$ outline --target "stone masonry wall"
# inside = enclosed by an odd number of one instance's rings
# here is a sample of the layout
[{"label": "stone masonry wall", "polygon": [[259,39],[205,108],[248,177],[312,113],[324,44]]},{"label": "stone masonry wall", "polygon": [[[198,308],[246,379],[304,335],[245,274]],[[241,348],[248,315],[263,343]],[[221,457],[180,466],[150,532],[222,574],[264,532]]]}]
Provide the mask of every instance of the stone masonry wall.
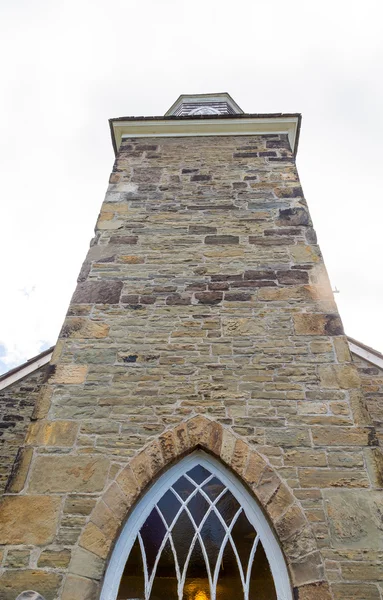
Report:
[{"label": "stone masonry wall", "polygon": [[38,394],[42,385],[46,369],[42,367],[21,380],[16,382],[12,385],[0,391],[0,493],[4,492],[6,485],[19,450],[23,446],[26,434],[31,418]]},{"label": "stone masonry wall", "polygon": [[370,414],[372,422],[375,426],[380,445],[383,449],[383,370],[356,355],[352,354],[352,358],[360,375],[362,388],[369,414]]},{"label": "stone masonry wall", "polygon": [[3,550],[0,584],[4,600],[12,600],[24,589],[36,589],[48,600],[93,600],[98,598],[102,577],[113,545],[135,499],[170,462],[199,444],[218,456],[247,483],[277,531],[290,570],[295,600],[380,600],[383,543],[375,434],[361,400],[360,379],[351,358],[299,182],[294,160],[286,136],[257,136],[143,139],[125,141],[117,158],[93,240],[52,359],[51,376],[40,394],[26,442],[28,451],[0,506],[0,540]]}]

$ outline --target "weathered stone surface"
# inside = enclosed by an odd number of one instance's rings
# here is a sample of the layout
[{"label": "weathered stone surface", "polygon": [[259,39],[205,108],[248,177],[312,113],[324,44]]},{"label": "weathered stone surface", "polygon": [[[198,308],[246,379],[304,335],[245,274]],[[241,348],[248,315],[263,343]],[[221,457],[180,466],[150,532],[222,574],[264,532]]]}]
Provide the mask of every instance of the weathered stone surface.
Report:
[{"label": "weathered stone surface", "polygon": [[105,323],[81,317],[67,317],[62,329],[61,334],[62,338],[89,339],[99,339],[107,337],[109,332],[110,327]]},{"label": "weathered stone surface", "polygon": [[318,314],[301,313],[294,316],[294,324],[296,335],[343,335],[343,329],[342,324],[338,315]]},{"label": "weathered stone surface", "polygon": [[361,471],[333,469],[301,469],[299,475],[299,477],[302,487],[316,487],[320,488],[337,487],[349,488],[356,487],[365,488],[369,486],[369,482],[365,471]]},{"label": "weathered stone surface", "polygon": [[4,565],[5,567],[12,568],[24,568],[29,566],[30,556],[30,550],[17,549],[13,549],[8,551]]},{"label": "weathered stone surface", "polygon": [[[366,401],[360,396],[360,383],[352,362],[300,185],[287,135],[126,139],[118,156],[96,231],[45,382],[27,442],[33,445],[34,459],[30,448],[19,455],[18,468],[8,490],[23,495],[51,490],[61,507],[54,525],[45,536],[43,549],[23,541],[15,551],[13,532],[1,566],[5,569],[40,567],[44,573],[67,572],[68,550],[74,546],[69,575],[56,600],[95,600],[106,562],[123,522],[136,501],[165,469],[197,448],[216,456],[244,481],[270,519],[288,563],[297,600],[330,600],[329,582],[360,587],[360,595],[376,591],[380,524],[373,488],[380,486],[377,436],[368,421],[367,406],[378,429],[382,424],[383,374],[358,364]],[[8,477],[7,461],[23,445],[30,400],[34,403],[34,387],[27,382],[18,389],[13,412],[14,396],[1,396],[0,428],[7,451],[0,454],[0,478]],[[343,504],[330,494],[342,492],[355,494]],[[355,563],[368,565],[365,574]],[[18,427],[19,412],[25,425]]]},{"label": "weathered stone surface", "polygon": [[69,564],[71,556],[70,550],[66,549],[56,550],[52,549],[48,549],[41,552],[37,565],[40,569],[45,567],[52,568],[65,569]]},{"label": "weathered stone surface", "polygon": [[103,573],[104,561],[98,556],[78,546],[73,553],[69,569],[69,573],[95,580],[100,580]]},{"label": "weathered stone surface", "polygon": [[50,543],[53,539],[55,534],[59,516],[60,498],[53,496],[29,495],[31,496],[4,496],[0,501],[0,544],[34,544],[38,546]]},{"label": "weathered stone surface", "polygon": [[[332,600],[332,595],[331,595],[328,583],[322,582],[312,583],[304,585],[294,589],[297,600]],[[346,598],[342,599],[346,600]]]},{"label": "weathered stone surface", "polygon": [[99,590],[98,582],[91,579],[86,578],[73,575],[68,575],[64,585],[62,596],[62,600],[93,600],[98,597],[98,588]]},{"label": "weathered stone surface", "polygon": [[336,388],[347,389],[360,387],[360,379],[356,369],[351,365],[324,365],[319,367],[319,371],[321,380],[321,385],[326,388]]},{"label": "weathered stone surface", "polygon": [[324,492],[325,504],[330,526],[330,534],[333,547],[343,549],[367,548],[379,550],[383,550],[383,527],[381,519],[381,492],[370,492],[362,495],[356,491],[350,490],[329,490]]},{"label": "weathered stone surface", "polygon": [[78,424],[72,421],[62,421],[42,422],[40,421],[35,423],[31,424],[26,439],[26,443],[32,445],[72,447],[73,446],[78,430]]},{"label": "weathered stone surface", "polygon": [[94,492],[101,491],[104,487],[109,466],[109,460],[101,457],[73,456],[38,456],[32,467],[32,471],[29,488],[30,492],[40,493],[75,492],[79,493],[84,492]]},{"label": "weathered stone surface", "polygon": [[347,600],[380,600],[381,596],[380,595],[379,590],[376,585],[372,584],[359,583],[355,584],[347,583],[337,583],[333,584],[332,588],[334,595],[334,600],[343,600],[347,597]]},{"label": "weathered stone surface", "polygon": [[26,590],[36,590],[47,600],[55,600],[56,596],[61,584],[62,575],[53,572],[49,572],[41,570],[11,570],[3,573],[0,577],[1,600],[14,600],[22,592]]},{"label": "weathered stone surface", "polygon": [[33,455],[33,449],[24,447],[19,450],[13,465],[12,471],[7,483],[5,491],[8,493],[18,493],[22,491],[25,485],[26,480],[29,470]]},{"label": "weathered stone surface", "polygon": [[96,303],[107,304],[115,304],[119,302],[121,292],[123,285],[123,281],[115,281],[88,281],[79,283],[72,298],[72,303],[77,304],[85,303],[88,304]]},{"label": "weathered stone surface", "polygon": [[87,375],[88,367],[85,365],[71,365],[61,364],[56,367],[54,375],[52,379],[52,383],[61,384],[71,384],[71,385],[84,383]]}]

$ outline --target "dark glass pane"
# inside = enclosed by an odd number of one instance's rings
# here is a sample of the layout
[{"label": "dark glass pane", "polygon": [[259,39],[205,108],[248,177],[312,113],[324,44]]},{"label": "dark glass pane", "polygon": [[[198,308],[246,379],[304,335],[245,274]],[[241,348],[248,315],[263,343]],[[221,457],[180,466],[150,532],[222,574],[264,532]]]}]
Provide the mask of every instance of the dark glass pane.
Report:
[{"label": "dark glass pane", "polygon": [[160,547],[166,532],[165,526],[161,518],[156,509],[153,509],[140,531],[144,545],[149,575],[152,570]]},{"label": "dark glass pane", "polygon": [[214,569],[218,553],[225,535],[224,527],[215,513],[211,512],[207,518],[201,530],[201,534],[206,550],[211,568],[212,572]]},{"label": "dark glass pane", "polygon": [[243,510],[242,510],[233,527],[231,535],[236,548],[239,555],[244,572],[246,573],[249,559],[254,540],[256,536],[256,532],[254,528],[247,518]]},{"label": "dark glass pane", "polygon": [[177,581],[174,557],[169,541],[167,541],[164,547],[160,557],[155,576],[152,589],[150,596],[150,600],[162,600],[166,597],[166,600],[177,600],[178,597],[177,592]]},{"label": "dark glass pane", "polygon": [[197,526],[201,523],[202,520],[209,508],[209,504],[202,495],[198,492],[196,495],[191,498],[187,505],[188,508]]},{"label": "dark glass pane", "polygon": [[197,539],[193,549],[187,571],[183,594],[183,600],[210,600],[210,590],[206,567],[201,547]]},{"label": "dark glass pane", "polygon": [[140,600],[144,600],[145,596],[144,578],[142,556],[138,540],[137,538],[132,548],[125,566],[118,593],[117,600],[126,600],[131,598],[135,598]]},{"label": "dark glass pane", "polygon": [[188,480],[183,476],[182,475],[172,487],[174,488],[174,489],[179,495],[183,500],[186,500],[189,496],[195,489],[195,486]]},{"label": "dark glass pane", "polygon": [[228,541],[225,548],[219,570],[216,592],[216,600],[238,600],[244,597],[243,587],[237,561],[231,545]]},{"label": "dark glass pane", "polygon": [[227,525],[231,525],[230,524],[234,516],[240,508],[240,504],[232,494],[230,491],[227,491],[217,503],[216,505],[217,509],[223,518]]},{"label": "dark glass pane", "polygon": [[261,543],[259,541],[253,564],[251,574],[250,587],[249,600],[277,600],[277,597],[273,579],[267,558]]},{"label": "dark glass pane", "polygon": [[192,478],[197,484],[200,484],[208,478],[211,474],[207,469],[200,465],[198,465],[194,467],[194,468],[187,472],[188,476]]},{"label": "dark glass pane", "polygon": [[195,529],[191,522],[189,517],[183,509],[172,530],[172,536],[177,555],[181,571],[184,564],[192,542],[195,533]]},{"label": "dark glass pane", "polygon": [[214,501],[225,488],[225,486],[221,483],[217,477],[214,477],[206,484],[202,488],[212,501]]},{"label": "dark glass pane", "polygon": [[158,503],[158,506],[168,525],[171,524],[178,511],[181,506],[179,501],[171,490],[168,490],[161,499]]}]

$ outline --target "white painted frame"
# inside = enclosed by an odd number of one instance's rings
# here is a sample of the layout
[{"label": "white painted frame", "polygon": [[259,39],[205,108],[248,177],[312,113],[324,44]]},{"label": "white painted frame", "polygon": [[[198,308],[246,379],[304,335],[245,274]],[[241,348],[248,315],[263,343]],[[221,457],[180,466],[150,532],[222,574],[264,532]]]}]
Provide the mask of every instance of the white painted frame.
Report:
[{"label": "white painted frame", "polygon": [[110,120],[116,151],[118,152],[122,141],[127,138],[162,137],[219,136],[232,136],[274,134],[287,134],[291,148],[294,153],[298,131],[299,120],[298,116],[283,116],[279,117],[259,117],[212,119],[183,119],[182,117],[172,120],[163,119],[159,120],[154,119],[142,120]]},{"label": "white painted frame", "polygon": [[240,504],[249,520],[257,531],[270,565],[278,600],[293,600],[291,586],[285,560],[277,540],[261,509],[237,477],[227,470],[219,461],[202,451],[198,450],[180,461],[157,480],[133,510],[118,539],[105,574],[100,600],[116,600],[125,565],[138,532],[154,507],[166,492],[179,478],[196,465],[202,465],[219,478],[224,485],[228,488]]}]

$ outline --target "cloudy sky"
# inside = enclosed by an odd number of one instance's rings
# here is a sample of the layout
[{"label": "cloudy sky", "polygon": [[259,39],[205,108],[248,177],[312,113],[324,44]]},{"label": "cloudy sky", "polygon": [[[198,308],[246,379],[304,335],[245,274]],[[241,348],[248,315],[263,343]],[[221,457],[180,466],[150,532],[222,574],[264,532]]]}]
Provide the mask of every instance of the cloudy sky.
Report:
[{"label": "cloudy sky", "polygon": [[0,372],[5,371],[55,343],[89,243],[114,160],[107,118],[129,115],[162,115],[181,93],[229,92],[245,112],[303,112],[303,121],[298,158],[298,168],[333,286],[341,291],[336,297],[347,334],[383,352],[382,185],[383,105],[382,60],[382,0],[324,0],[316,3],[305,0],[235,0],[65,0],[3,0],[0,4],[0,38],[1,60],[0,97],[1,248]]}]

